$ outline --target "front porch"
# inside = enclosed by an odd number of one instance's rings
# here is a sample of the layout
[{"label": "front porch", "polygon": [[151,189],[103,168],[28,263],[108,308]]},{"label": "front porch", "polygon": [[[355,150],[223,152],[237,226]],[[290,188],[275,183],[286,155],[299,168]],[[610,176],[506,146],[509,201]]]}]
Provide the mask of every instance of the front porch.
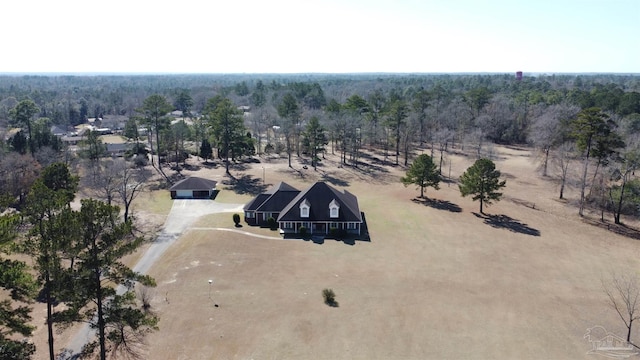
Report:
[{"label": "front porch", "polygon": [[291,234],[326,235],[337,235],[332,233],[343,231],[348,234],[360,235],[361,223],[355,222],[279,222],[279,231],[281,235]]}]

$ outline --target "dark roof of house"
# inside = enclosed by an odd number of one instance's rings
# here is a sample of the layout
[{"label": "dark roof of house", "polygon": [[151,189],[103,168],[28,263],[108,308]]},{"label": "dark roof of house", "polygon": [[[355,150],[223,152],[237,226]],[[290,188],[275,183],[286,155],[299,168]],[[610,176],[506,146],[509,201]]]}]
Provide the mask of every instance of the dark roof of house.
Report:
[{"label": "dark roof of house", "polygon": [[124,152],[133,148],[134,143],[120,143],[116,144],[108,143],[104,145],[106,145],[106,151],[109,152]]},{"label": "dark roof of house", "polygon": [[293,199],[301,192],[288,184],[283,182],[280,182],[267,191],[259,195],[245,205],[244,210],[248,211],[269,212],[279,212]]},{"label": "dark roof of house", "polygon": [[75,131],[74,129],[70,130],[68,129],[70,128],[60,125],[52,125],[50,129],[52,134],[60,136],[61,135],[66,135]]},{"label": "dark roof of house", "polygon": [[196,177],[189,177],[174,184],[170,189],[170,191],[183,190],[210,190],[216,188],[217,181]]},{"label": "dark roof of house", "polygon": [[[362,216],[358,204],[357,197],[347,191],[341,192],[327,184],[323,182],[317,182],[307,189],[301,192],[290,202],[288,206],[281,211],[277,221],[316,221],[339,222],[362,222]],[[306,200],[310,205],[309,218],[300,218],[299,204]],[[329,205],[334,199],[340,206],[338,218],[331,218],[330,215]]]}]

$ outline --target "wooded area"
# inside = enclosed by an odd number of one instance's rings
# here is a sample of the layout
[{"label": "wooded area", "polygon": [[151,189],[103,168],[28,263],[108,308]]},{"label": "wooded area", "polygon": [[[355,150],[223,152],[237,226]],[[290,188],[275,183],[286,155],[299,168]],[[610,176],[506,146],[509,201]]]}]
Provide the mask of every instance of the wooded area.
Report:
[{"label": "wooded area", "polygon": [[[131,272],[117,260],[139,246],[143,240],[135,234],[129,210],[138,193],[153,177],[155,187],[168,186],[179,174],[187,156],[200,156],[206,163],[214,157],[224,164],[227,175],[231,163],[257,156],[284,156],[308,159],[315,169],[325,153],[340,154],[341,165],[356,167],[372,162],[408,168],[416,159],[429,160],[420,172],[431,176],[407,176],[405,183],[418,185],[423,196],[424,187],[436,187],[444,174],[449,152],[465,152],[479,158],[490,158],[492,144],[530,146],[537,149],[540,175],[559,182],[559,198],[563,199],[565,186],[580,187],[579,215],[588,208],[599,211],[602,219],[610,212],[618,225],[623,215],[637,217],[640,204],[640,182],[634,172],[640,165],[640,77],[631,75],[529,75],[518,81],[512,74],[478,75],[372,74],[257,75],[83,76],[0,76],[0,214],[10,208],[22,216],[0,216],[0,244],[19,244],[19,250],[37,260],[38,281],[27,276],[24,263],[7,260],[2,265],[15,270],[13,278],[0,277],[0,286],[15,295],[12,300],[23,304],[34,298],[37,286],[47,306],[52,358],[53,325],[92,320],[100,331],[94,347],[105,358],[107,338],[122,346],[125,335],[152,330],[158,319],[140,307],[139,311],[124,313],[122,309],[136,304],[132,283],[153,286],[153,280]],[[29,335],[28,319],[28,307],[18,307],[11,321],[0,322],[0,351],[10,348],[28,358],[34,349],[10,337],[14,334]],[[121,134],[126,140],[126,150],[116,156],[100,138],[105,133]],[[90,190],[97,200],[83,200],[80,211],[69,208],[79,186]],[[582,162],[581,178],[571,178],[566,172],[571,162]],[[69,294],[61,286],[73,276],[81,293]],[[65,301],[71,308],[57,315],[50,306],[56,301]],[[111,284],[125,284],[129,292],[117,295]],[[381,153],[381,159],[364,159],[364,151]],[[479,208],[497,198],[483,193]],[[64,134],[54,134],[53,127],[65,129]],[[97,252],[96,248],[107,249],[110,253]],[[89,301],[97,306],[87,309]]]},{"label": "wooded area", "polygon": [[[41,168],[55,162],[73,163],[75,155],[85,158],[97,174],[106,149],[95,132],[79,137],[80,149],[69,153],[69,144],[50,132],[53,125],[67,129],[93,121],[106,131],[120,133],[129,139],[127,158],[137,153],[136,162],[143,166],[148,159],[165,180],[170,179],[163,169],[164,162],[173,163],[172,168],[179,171],[181,162],[190,155],[236,160],[256,154],[286,154],[291,165],[291,155],[309,157],[314,167],[324,150],[340,154],[345,165],[359,166],[362,148],[384,151],[384,162],[407,166],[417,148],[428,148],[441,173],[447,152],[455,148],[464,151],[473,150],[479,158],[493,144],[530,145],[539,150],[542,175],[559,179],[562,185],[558,197],[563,198],[564,185],[578,180],[565,178],[569,161],[584,161],[580,214],[586,201],[605,210],[632,215],[638,185],[631,176],[636,166],[633,160],[640,130],[640,78],[632,75],[546,75],[526,76],[519,80],[511,74],[447,75],[406,74],[305,74],[293,75],[258,74],[250,75],[64,76],[0,76],[0,130],[3,134],[1,168],[19,169],[0,176],[3,192],[20,203]],[[584,117],[601,119],[597,125]]]}]

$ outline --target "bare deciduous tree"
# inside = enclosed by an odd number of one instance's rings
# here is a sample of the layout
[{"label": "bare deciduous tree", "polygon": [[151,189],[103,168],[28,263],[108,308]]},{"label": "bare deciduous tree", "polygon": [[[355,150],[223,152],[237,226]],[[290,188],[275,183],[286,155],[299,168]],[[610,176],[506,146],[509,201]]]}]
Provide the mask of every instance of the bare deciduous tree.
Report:
[{"label": "bare deciduous tree", "polygon": [[91,163],[87,162],[87,169],[90,175],[83,178],[85,185],[93,190],[93,195],[97,198],[105,202],[109,205],[112,205],[113,201],[117,199],[116,194],[119,184],[120,177],[117,171],[116,161],[109,159],[103,159],[95,166]]},{"label": "bare deciduous tree", "polygon": [[529,136],[529,140],[542,154],[542,162],[541,167],[543,176],[547,176],[549,156],[552,148],[560,144],[567,136],[566,122],[570,119],[573,119],[580,110],[578,107],[570,105],[552,105],[534,119]]},{"label": "bare deciduous tree", "polygon": [[559,146],[554,153],[552,159],[552,164],[558,168],[560,184],[560,188],[559,199],[564,199],[564,191],[566,187],[568,181],[569,171],[569,166],[575,155],[575,145],[571,142],[566,142]]},{"label": "bare deciduous tree", "polygon": [[117,172],[119,175],[119,185],[116,191],[124,207],[124,222],[128,220],[132,202],[139,194],[143,189],[146,182],[150,175],[148,170],[142,167],[136,167],[128,164],[123,160],[117,164]]},{"label": "bare deciduous tree", "polygon": [[612,274],[610,281],[602,280],[603,289],[607,296],[609,305],[615,310],[627,328],[627,342],[637,348],[640,348],[631,342],[632,329],[634,321],[640,318],[640,289],[638,285],[638,279],[637,275]]}]

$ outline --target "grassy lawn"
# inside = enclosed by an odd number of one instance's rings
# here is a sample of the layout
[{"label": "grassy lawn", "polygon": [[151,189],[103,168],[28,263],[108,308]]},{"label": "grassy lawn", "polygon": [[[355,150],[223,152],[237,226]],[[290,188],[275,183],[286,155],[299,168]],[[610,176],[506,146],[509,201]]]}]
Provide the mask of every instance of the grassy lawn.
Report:
[{"label": "grassy lawn", "polygon": [[[427,190],[428,199],[416,199],[420,192],[412,186],[404,187],[398,180],[405,170],[400,166],[388,166],[371,173],[366,169],[327,166],[317,171],[289,169],[285,163],[267,165],[272,185],[282,180],[301,190],[319,180],[357,195],[369,229],[370,241],[345,242],[329,240],[319,243],[301,240],[281,240],[276,231],[246,225],[235,228],[231,212],[204,216],[178,239],[148,272],[157,282],[151,308],[160,315],[159,331],[149,335],[148,359],[594,359],[587,353],[592,346],[584,337],[586,329],[599,324],[617,335],[625,335],[624,325],[608,305],[601,283],[610,273],[637,274],[640,242],[583,222],[574,207],[556,201],[556,186],[537,174],[529,152],[502,148],[495,165],[509,177],[503,200],[478,213],[478,203],[460,196],[457,185],[442,183],[440,191]],[[139,212],[161,218],[170,211],[172,203],[167,190],[142,193],[134,203]],[[240,194],[222,185],[217,202],[241,204],[250,200],[252,195]],[[454,179],[461,174],[475,159],[451,154]],[[338,307],[324,305],[321,292],[327,287],[335,291]],[[263,169],[259,166],[233,175],[260,180]],[[200,170],[201,177],[224,180],[223,169]],[[578,190],[569,189],[566,195],[575,199]],[[241,232],[267,236],[274,239],[250,236]],[[132,264],[138,253],[125,260]],[[535,208],[525,205],[535,201]]]},{"label": "grassy lawn", "polygon": [[147,212],[158,215],[166,215],[170,212],[173,202],[168,191],[166,190],[156,190],[152,191],[142,191],[139,195],[132,203],[134,210]]},{"label": "grassy lawn", "polygon": [[98,138],[104,143],[117,144],[126,143],[127,141],[126,137],[118,135],[103,135]]},{"label": "grassy lawn", "polygon": [[219,191],[215,199],[215,201],[222,203],[243,204],[247,203],[254,197],[248,194],[238,194],[229,187],[218,183],[217,188]]},{"label": "grassy lawn", "polygon": [[[590,345],[583,337],[587,328],[599,324],[620,335],[624,329],[614,311],[607,307],[600,280],[609,272],[628,273],[637,270],[638,242],[589,226],[556,206],[554,186],[541,181],[523,153],[505,154],[497,166],[505,172],[519,175],[508,182],[504,200],[486,209],[494,217],[478,215],[478,204],[460,196],[456,186],[443,184],[440,191],[428,190],[429,201],[415,199],[419,192],[412,187],[405,188],[397,180],[402,173],[401,168],[367,181],[359,171],[345,168],[340,174],[307,171],[302,178],[288,169],[272,173],[272,181],[282,180],[302,190],[318,179],[336,179],[357,196],[368,223],[372,241],[356,241],[354,245],[328,239],[321,244],[300,240],[279,241],[252,237],[233,232],[195,229],[186,233],[150,271],[159,283],[153,308],[161,315],[160,331],[150,336],[149,358],[160,359],[194,358],[399,359],[546,359],[589,358]],[[195,227],[217,227],[235,229],[230,213],[205,217]],[[338,307],[325,306],[321,294],[324,287],[335,290]],[[241,203],[242,196],[223,189],[219,201]],[[457,175],[472,163],[472,159],[454,158]],[[270,230],[244,226],[240,230],[274,236]],[[511,199],[536,200],[535,210]],[[250,175],[260,177],[260,168]]]},{"label": "grassy lawn", "polygon": [[226,228],[259,235],[273,237],[280,237],[278,230],[272,230],[255,226],[249,226],[241,219],[240,227],[236,227],[232,219],[233,213],[222,213],[220,214],[214,214],[205,216],[199,219],[197,223],[192,227],[199,228]]}]

